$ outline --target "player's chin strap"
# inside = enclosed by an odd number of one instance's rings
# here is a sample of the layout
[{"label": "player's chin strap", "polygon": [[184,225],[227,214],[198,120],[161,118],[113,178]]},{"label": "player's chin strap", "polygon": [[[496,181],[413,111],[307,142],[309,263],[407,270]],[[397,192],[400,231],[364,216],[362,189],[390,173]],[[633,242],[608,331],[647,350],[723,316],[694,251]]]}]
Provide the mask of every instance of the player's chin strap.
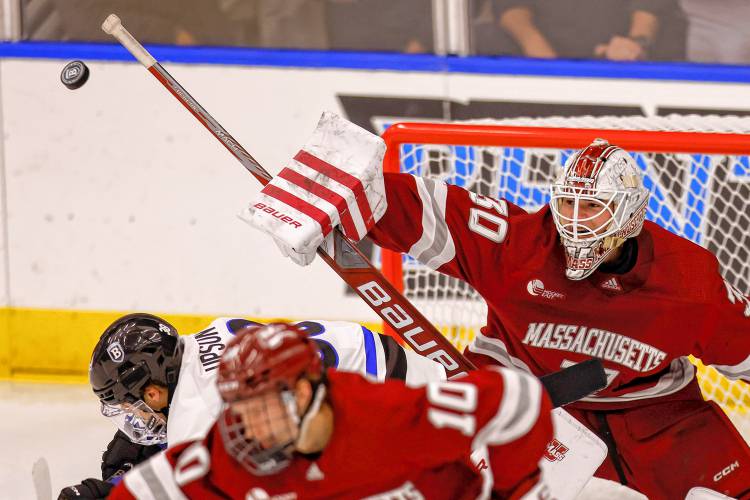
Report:
[{"label": "player's chin strap", "polygon": [[301,417],[300,423],[299,434],[297,438],[297,442],[304,442],[306,435],[309,431],[310,423],[314,417],[319,411],[322,404],[325,399],[327,391],[326,385],[323,380],[322,380],[314,384],[314,391],[312,401]]}]

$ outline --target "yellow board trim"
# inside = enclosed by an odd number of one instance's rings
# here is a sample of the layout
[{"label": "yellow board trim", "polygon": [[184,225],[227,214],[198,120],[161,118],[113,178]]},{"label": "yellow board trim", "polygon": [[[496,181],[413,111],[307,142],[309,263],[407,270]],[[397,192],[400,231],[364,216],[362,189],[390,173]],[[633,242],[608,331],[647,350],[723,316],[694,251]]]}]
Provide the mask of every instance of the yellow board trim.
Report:
[{"label": "yellow board trim", "polygon": [[[88,383],[87,371],[91,353],[103,330],[117,318],[132,311],[95,311],[19,308],[0,308],[0,380],[65,383]],[[750,405],[750,392],[745,384],[739,381],[729,382],[711,367],[705,366],[691,355],[690,360],[696,365],[698,380],[706,397],[716,397],[730,411],[746,414]],[[204,328],[219,315],[156,313],[175,326],[181,333],[195,333]],[[473,332],[468,332],[445,331],[444,334],[462,349],[471,337]],[[362,323],[372,331],[382,331],[382,323]],[[239,315],[255,321],[291,320],[287,318],[260,318]]]},{"label": "yellow board trim", "polygon": [[[90,311],[23,308],[0,308],[0,379],[8,380],[65,383],[88,383],[87,371],[92,351],[102,332],[117,318],[132,311]],[[173,324],[180,333],[195,333],[204,328],[219,315],[196,315],[153,312]],[[264,322],[285,319],[281,318],[262,318],[239,315],[255,321]],[[374,331],[382,331],[381,323],[362,323]],[[225,314],[231,318],[235,315]]]}]

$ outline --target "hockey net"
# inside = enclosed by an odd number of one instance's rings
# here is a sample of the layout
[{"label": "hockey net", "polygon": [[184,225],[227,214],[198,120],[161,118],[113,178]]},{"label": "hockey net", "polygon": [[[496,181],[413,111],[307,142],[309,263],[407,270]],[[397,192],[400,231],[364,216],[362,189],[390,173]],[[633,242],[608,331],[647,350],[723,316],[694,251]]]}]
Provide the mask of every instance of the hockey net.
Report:
[{"label": "hockey net", "polygon": [[[584,147],[597,137],[605,138],[629,151],[643,170],[646,187],[651,191],[648,219],[709,249],[719,258],[724,278],[745,294],[750,293],[750,118],[734,117],[672,115],[665,117],[591,117],[490,120],[456,123],[399,123],[389,127],[383,136],[388,146],[384,171],[403,172],[439,179],[488,196],[504,198],[530,211],[537,210],[549,201],[549,185],[573,150]],[[486,305],[479,295],[466,283],[430,270],[410,257],[382,250],[383,273],[462,351],[486,319]],[[696,359],[691,359],[696,366],[699,382],[705,397],[719,403],[750,442],[750,386],[740,381],[731,381]]]}]

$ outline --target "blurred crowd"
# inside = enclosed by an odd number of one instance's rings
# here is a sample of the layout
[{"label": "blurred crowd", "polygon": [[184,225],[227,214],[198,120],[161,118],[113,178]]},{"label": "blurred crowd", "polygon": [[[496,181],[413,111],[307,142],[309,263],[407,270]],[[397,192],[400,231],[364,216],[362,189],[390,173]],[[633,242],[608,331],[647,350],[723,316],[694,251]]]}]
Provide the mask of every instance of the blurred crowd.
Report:
[{"label": "blurred crowd", "polygon": [[[429,53],[434,51],[433,0],[22,0],[23,39],[35,40],[109,41],[98,27],[109,12],[116,12],[136,36],[146,43],[338,50],[391,51],[409,53]],[[750,0],[467,0],[471,53],[485,55],[515,55],[539,58],[688,61],[743,64],[750,64],[750,34],[745,28],[750,22]]]}]

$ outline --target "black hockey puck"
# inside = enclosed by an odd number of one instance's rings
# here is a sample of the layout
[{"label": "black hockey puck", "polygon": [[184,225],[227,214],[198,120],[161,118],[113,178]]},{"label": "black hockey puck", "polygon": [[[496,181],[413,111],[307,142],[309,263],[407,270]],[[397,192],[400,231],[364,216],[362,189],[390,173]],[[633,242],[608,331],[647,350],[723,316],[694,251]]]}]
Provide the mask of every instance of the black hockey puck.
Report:
[{"label": "black hockey puck", "polygon": [[74,90],[79,88],[85,84],[89,76],[89,69],[82,61],[77,60],[66,64],[61,73],[60,78],[62,83],[69,89]]}]

